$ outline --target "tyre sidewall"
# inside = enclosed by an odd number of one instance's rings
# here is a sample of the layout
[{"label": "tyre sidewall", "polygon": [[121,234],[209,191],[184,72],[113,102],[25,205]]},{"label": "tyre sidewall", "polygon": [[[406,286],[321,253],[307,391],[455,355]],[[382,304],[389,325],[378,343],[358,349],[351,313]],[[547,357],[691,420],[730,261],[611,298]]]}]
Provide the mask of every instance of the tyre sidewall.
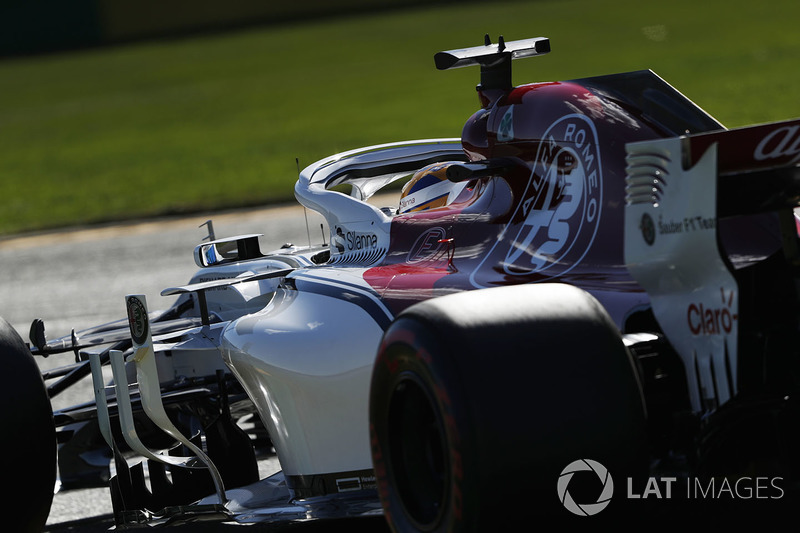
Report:
[{"label": "tyre sidewall", "polygon": [[[464,530],[465,526],[477,523],[477,518],[471,514],[476,507],[470,503],[479,494],[463,491],[465,477],[471,476],[469,458],[475,456],[471,446],[475,441],[468,423],[470,419],[461,384],[450,354],[430,329],[413,319],[400,319],[384,338],[373,373],[370,407],[370,430],[379,492],[389,522],[399,531],[441,531]],[[382,460],[392,454],[383,448],[390,439],[390,408],[399,385],[410,382],[420,386],[436,413],[436,422],[444,438],[443,446],[446,453],[443,505],[434,524],[420,524],[406,509],[396,485],[398,474],[392,460]]]},{"label": "tyre sidewall", "polygon": [[[614,323],[595,299],[577,288],[552,284],[548,286],[490,289],[447,296],[408,308],[386,331],[373,372],[370,411],[371,435],[376,479],[388,520],[399,531],[480,531],[516,525],[521,515],[508,507],[510,501],[522,502],[526,512],[554,518],[564,525],[587,519],[567,511],[556,488],[563,469],[578,459],[596,460],[615,476],[624,491],[624,477],[642,475],[647,467],[644,404],[634,365]],[[414,376],[415,382],[424,383],[441,420],[450,470],[444,509],[438,522],[427,529],[418,525],[405,510],[392,463],[396,460],[389,444],[392,395],[405,376]],[[618,496],[602,514],[591,519],[596,524],[611,523],[627,512]]]},{"label": "tyre sidewall", "polygon": [[57,451],[55,428],[51,404],[40,370],[28,348],[19,335],[4,319],[0,318],[0,356],[2,360],[2,371],[0,375],[0,401],[2,405],[2,420],[1,425],[3,432],[0,468],[15,496],[14,510],[3,519],[4,525],[14,531],[41,531],[45,525],[53,499],[57,467],[56,463]]}]

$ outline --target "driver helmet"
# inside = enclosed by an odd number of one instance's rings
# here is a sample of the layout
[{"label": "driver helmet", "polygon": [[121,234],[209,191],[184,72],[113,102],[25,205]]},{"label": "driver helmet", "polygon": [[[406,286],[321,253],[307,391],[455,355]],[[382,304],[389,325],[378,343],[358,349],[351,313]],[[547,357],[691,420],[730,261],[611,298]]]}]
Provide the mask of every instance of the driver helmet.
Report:
[{"label": "driver helmet", "polygon": [[402,189],[398,213],[400,214],[421,211],[446,205],[456,198],[463,187],[448,180],[446,176],[447,168],[453,163],[445,162],[431,164],[417,171]]}]

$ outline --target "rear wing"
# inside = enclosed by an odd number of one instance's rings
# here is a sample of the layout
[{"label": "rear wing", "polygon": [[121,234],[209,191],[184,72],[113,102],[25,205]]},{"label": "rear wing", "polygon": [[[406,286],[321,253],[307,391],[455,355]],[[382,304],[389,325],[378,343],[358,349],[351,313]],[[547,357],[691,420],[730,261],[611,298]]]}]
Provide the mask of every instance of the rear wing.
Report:
[{"label": "rear wing", "polygon": [[786,121],[766,124],[712,133],[694,135],[683,138],[682,156],[684,169],[694,167],[712,145],[717,145],[717,173],[720,178],[718,193],[719,217],[775,210],[800,206],[800,134],[800,119]]},{"label": "rear wing", "polygon": [[685,167],[690,167],[696,164],[710,145],[715,143],[719,145],[718,173],[722,176],[745,172],[795,167],[800,163],[800,118],[796,119],[716,132],[693,135],[684,138]]},{"label": "rear wing", "polygon": [[625,262],[632,276],[648,292],[654,314],[662,330],[683,361],[693,410],[698,413],[711,411],[736,395],[739,387],[740,291],[733,268],[720,245],[719,220],[726,217],[772,211],[777,212],[784,223],[783,238],[790,257],[796,257],[797,233],[792,210],[800,204],[800,119],[743,128],[627,144],[625,231]]}]

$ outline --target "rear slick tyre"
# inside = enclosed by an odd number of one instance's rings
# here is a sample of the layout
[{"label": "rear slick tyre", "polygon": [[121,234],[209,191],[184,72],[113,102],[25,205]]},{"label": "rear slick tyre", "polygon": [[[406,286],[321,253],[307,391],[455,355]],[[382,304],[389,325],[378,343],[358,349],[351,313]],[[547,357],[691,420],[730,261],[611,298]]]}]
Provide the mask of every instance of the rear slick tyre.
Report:
[{"label": "rear slick tyre", "polygon": [[3,432],[0,469],[6,482],[5,486],[12,491],[14,503],[2,519],[4,530],[19,532],[39,532],[44,529],[54,496],[57,468],[56,464],[57,450],[55,429],[51,403],[39,368],[26,344],[5,319],[0,318],[0,359],[3,368],[0,374],[0,400],[3,414],[0,423]]},{"label": "rear slick tyre", "polygon": [[568,521],[583,520],[566,510],[557,489],[561,471],[576,460],[589,459],[603,464],[624,489],[623,476],[640,478],[647,469],[645,408],[634,364],[616,326],[599,303],[588,293],[567,285],[545,284],[480,290],[446,296],[416,304],[399,315],[384,335],[373,372],[370,395],[370,430],[377,485],[387,520],[395,531],[486,531],[530,525],[534,517],[547,515]]}]

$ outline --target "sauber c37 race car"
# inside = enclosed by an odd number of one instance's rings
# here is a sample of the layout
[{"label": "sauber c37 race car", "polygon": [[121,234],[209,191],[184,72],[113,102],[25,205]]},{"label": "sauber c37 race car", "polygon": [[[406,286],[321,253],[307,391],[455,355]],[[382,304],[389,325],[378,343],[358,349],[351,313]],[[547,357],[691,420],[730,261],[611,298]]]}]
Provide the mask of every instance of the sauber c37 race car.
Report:
[{"label": "sauber c37 race car", "polygon": [[[480,66],[479,108],[466,122],[460,138],[401,142],[357,149],[322,160],[302,170],[294,190],[299,203],[325,217],[328,243],[262,252],[257,234],[201,241],[194,250],[197,273],[185,284],[164,289],[161,295],[178,297],[170,308],[155,313],[142,295],[123,295],[128,318],[54,340],[47,339],[43,322],[34,319],[27,342],[2,320],[2,389],[5,400],[4,472],[26,471],[11,483],[24,496],[15,513],[21,528],[42,529],[50,509],[57,470],[63,487],[110,486],[116,528],[169,526],[201,519],[250,525],[378,515],[397,531],[485,531],[542,515],[581,520],[657,511],[668,493],[686,505],[730,500],[725,513],[758,501],[770,513],[797,496],[798,463],[798,233],[794,210],[800,198],[800,119],[729,130],[650,70],[512,87],[511,61],[550,52],[548,38],[492,43],[487,35],[485,45],[435,54],[437,69]],[[86,403],[52,413],[50,398],[89,374],[96,392]],[[42,376],[32,357],[73,352],[76,362]],[[260,480],[257,455],[274,448],[281,471]],[[383,205],[374,202],[387,187],[400,197]],[[592,473],[598,488],[578,486]]]}]

